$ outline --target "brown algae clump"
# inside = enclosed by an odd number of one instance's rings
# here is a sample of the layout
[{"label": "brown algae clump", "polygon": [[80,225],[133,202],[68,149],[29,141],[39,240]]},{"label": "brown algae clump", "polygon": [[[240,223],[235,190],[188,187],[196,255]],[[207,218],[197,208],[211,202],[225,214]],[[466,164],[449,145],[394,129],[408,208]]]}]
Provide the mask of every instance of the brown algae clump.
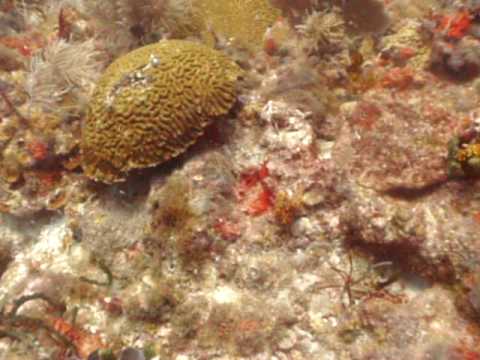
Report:
[{"label": "brown algae clump", "polygon": [[233,43],[240,47],[254,51],[259,49],[263,44],[263,37],[266,31],[281,15],[281,11],[270,3],[270,0],[231,0],[227,1],[211,0],[194,0],[194,10],[205,23],[205,31],[202,37],[208,39],[212,32],[217,36]]},{"label": "brown algae clump", "polygon": [[215,119],[227,114],[236,100],[236,81],[242,71],[234,62],[221,53],[200,44],[179,40],[165,40],[137,49],[119,58],[108,67],[100,79],[92,96],[82,134],[83,167],[86,175],[96,180],[108,183],[122,181],[129,170],[155,166],[184,152],[203,132],[205,127]]}]

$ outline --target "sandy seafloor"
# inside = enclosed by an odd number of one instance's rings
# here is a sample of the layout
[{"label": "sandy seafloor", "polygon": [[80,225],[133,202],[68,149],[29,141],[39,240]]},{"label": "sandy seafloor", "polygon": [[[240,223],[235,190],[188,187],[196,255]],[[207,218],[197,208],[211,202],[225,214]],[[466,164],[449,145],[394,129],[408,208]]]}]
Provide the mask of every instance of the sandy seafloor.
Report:
[{"label": "sandy seafloor", "polygon": [[[277,0],[109,0],[0,0],[0,359],[124,359],[381,360],[480,360],[480,195],[480,29],[480,2],[475,0],[345,0],[341,1]],[[236,86],[236,102],[226,114],[212,123],[196,143],[174,159],[154,167],[129,171],[124,182],[109,184],[85,175],[82,134],[96,84],[110,62],[143,45],[171,39],[189,40],[216,49],[238,64],[244,73]]]}]

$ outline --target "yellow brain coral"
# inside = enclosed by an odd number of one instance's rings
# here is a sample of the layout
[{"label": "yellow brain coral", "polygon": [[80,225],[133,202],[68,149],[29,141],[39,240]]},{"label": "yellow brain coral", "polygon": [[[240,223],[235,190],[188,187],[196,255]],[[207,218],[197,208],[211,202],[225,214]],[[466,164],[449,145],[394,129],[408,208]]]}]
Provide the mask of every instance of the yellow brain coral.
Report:
[{"label": "yellow brain coral", "polygon": [[90,102],[87,116],[82,133],[83,168],[86,175],[94,179],[109,183],[123,180],[129,170],[154,166],[180,154],[202,134],[205,128],[212,120],[228,113],[236,100],[236,80],[241,74],[241,70],[236,64],[223,54],[200,44],[179,40],[162,40],[164,41],[137,49],[118,59],[109,66],[99,81]]},{"label": "yellow brain coral", "polygon": [[281,15],[281,11],[270,3],[270,0],[193,0],[193,9],[205,23],[204,38],[208,36],[212,32],[216,35],[231,40],[237,45],[244,48],[252,50],[256,50],[262,45],[264,33]]}]

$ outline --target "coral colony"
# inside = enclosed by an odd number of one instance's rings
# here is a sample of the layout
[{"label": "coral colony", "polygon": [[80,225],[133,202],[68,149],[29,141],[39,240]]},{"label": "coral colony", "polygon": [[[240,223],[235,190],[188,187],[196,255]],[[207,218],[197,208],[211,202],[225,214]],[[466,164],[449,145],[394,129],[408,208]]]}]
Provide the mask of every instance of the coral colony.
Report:
[{"label": "coral colony", "polygon": [[480,0],[465,0],[0,0],[0,360],[310,360],[423,359],[480,360],[480,77]]},{"label": "coral colony", "polygon": [[180,154],[203,133],[205,127],[215,118],[226,114],[236,101],[235,82],[241,70],[235,63],[214,50],[200,44],[184,40],[162,40],[156,44],[145,46],[128,53],[111,64],[104,73],[98,82],[92,97],[82,133],[82,152],[85,174],[95,179],[108,182],[122,179],[120,173],[136,168],[143,168],[156,165]]}]

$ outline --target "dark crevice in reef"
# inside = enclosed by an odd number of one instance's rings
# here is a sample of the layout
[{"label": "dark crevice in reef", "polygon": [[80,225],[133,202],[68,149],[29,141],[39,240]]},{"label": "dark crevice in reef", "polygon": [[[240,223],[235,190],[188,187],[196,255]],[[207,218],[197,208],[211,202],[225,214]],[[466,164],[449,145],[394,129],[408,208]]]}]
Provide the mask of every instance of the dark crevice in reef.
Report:
[{"label": "dark crevice in reef", "polygon": [[418,187],[412,187],[398,186],[392,187],[381,192],[381,194],[394,198],[401,199],[409,201],[413,201],[430,195],[444,185],[450,180],[446,179],[441,179],[434,182]]},{"label": "dark crevice in reef", "polygon": [[359,235],[359,232],[355,225],[350,225],[348,229],[347,236],[344,243],[346,247],[372,257],[374,263],[387,261],[390,262],[403,273],[418,276],[430,282],[437,282],[447,285],[451,285],[455,283],[457,279],[456,271],[453,264],[448,256],[440,256],[434,259],[425,257],[420,251],[424,239],[413,236],[391,241],[383,241],[368,242]]}]

